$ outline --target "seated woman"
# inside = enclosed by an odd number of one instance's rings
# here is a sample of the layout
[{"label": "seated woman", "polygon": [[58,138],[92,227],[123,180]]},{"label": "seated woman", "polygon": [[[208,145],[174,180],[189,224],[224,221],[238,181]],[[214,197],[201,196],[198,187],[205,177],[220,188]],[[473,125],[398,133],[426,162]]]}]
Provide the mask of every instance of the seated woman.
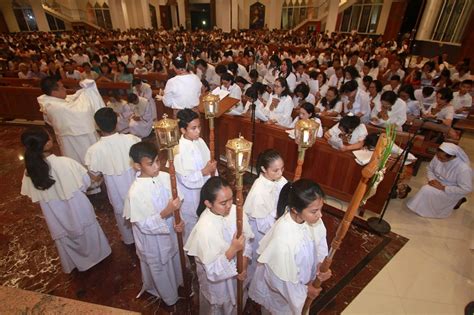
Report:
[{"label": "seated woman", "polygon": [[324,134],[324,137],[332,147],[342,151],[348,151],[357,150],[363,147],[365,138],[368,134],[367,129],[365,125],[361,123],[360,118],[356,116],[352,116],[348,115],[343,117],[340,122],[335,125]]},{"label": "seated woman", "polygon": [[406,85],[402,86],[399,91],[399,98],[403,100],[406,103],[407,107],[407,120],[410,121],[415,118],[417,118],[420,116],[420,112],[421,110],[419,101],[416,100],[414,93],[414,89],[412,85]]},{"label": "seated woman", "polygon": [[320,100],[316,106],[315,111],[321,116],[327,116],[334,117],[339,116],[343,109],[343,105],[338,92],[337,88],[333,87],[329,87],[327,91],[325,96]]},{"label": "seated woman", "polygon": [[380,106],[375,106],[371,114],[371,123],[378,126],[384,127],[388,124],[397,125],[397,130],[401,131],[403,124],[407,121],[406,107],[406,103],[402,100],[398,98],[397,94],[393,91],[384,91],[381,96]]},{"label": "seated woman", "polygon": [[[453,91],[449,88],[442,88],[436,92],[436,101],[426,110],[422,110],[422,117],[425,118],[437,120],[437,124],[430,122],[425,123],[425,126],[431,124],[442,127],[442,132],[449,137],[454,139],[458,139],[459,135],[457,131],[452,128],[451,129],[455,112],[454,106],[451,103],[453,96]],[[435,127],[434,130],[441,130]]]},{"label": "seated woman", "polygon": [[435,156],[430,163],[427,170],[428,183],[424,185],[416,195],[407,202],[407,207],[414,212],[423,217],[434,218],[445,218],[451,215],[453,209],[457,209],[462,203],[466,201],[465,197],[472,191],[472,180],[473,182],[472,170],[469,158],[461,148],[453,143],[443,142],[440,146]]},{"label": "seated woman", "polygon": [[242,96],[242,100],[245,105],[244,104],[244,109],[242,113],[242,115],[251,117],[252,113],[252,104],[256,105],[255,106],[255,118],[263,121],[267,121],[269,119],[265,116],[264,111],[264,105],[260,99],[259,100],[257,86],[254,84],[246,90],[245,94]]},{"label": "seated woman", "polygon": [[299,109],[299,113],[298,115],[293,121],[290,126],[290,128],[294,128],[291,130],[287,130],[291,138],[295,137],[294,129],[296,125],[297,122],[301,119],[312,119],[319,124],[319,127],[317,133],[317,137],[320,138],[323,136],[323,131],[322,124],[319,118],[316,117],[315,113],[315,109],[313,105],[313,104],[306,102],[301,105]]},{"label": "seated woman", "polygon": [[290,127],[291,123],[291,116],[294,105],[290,95],[290,91],[286,79],[281,77],[276,79],[273,88],[273,92],[270,96],[265,107],[264,111],[269,120],[265,123],[272,124],[277,124],[284,127]]},{"label": "seated woman", "polygon": [[295,108],[299,108],[301,105],[307,102],[311,103],[314,107],[315,103],[315,99],[314,95],[309,93],[310,91],[309,87],[306,83],[302,82],[297,85],[294,91],[293,101]]}]

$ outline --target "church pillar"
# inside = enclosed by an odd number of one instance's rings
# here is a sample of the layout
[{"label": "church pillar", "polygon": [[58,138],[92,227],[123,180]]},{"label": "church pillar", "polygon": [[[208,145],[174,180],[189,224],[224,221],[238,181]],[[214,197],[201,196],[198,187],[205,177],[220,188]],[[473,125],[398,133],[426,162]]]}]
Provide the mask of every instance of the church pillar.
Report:
[{"label": "church pillar", "polygon": [[138,27],[150,29],[148,28],[152,28],[151,22],[151,18],[150,13],[149,4],[148,0],[138,0],[136,6],[137,4],[137,13],[139,18],[138,21]]},{"label": "church pillar", "polygon": [[222,29],[223,32],[230,32],[231,28],[231,1],[227,0],[216,0],[216,26],[221,29]]},{"label": "church pillar", "polygon": [[[387,21],[390,17],[389,17],[391,8],[392,6],[392,0],[384,0],[383,4],[378,23],[376,33],[379,34],[384,34],[386,25],[387,25]],[[396,18],[403,19],[403,17],[402,17],[398,17]],[[391,17],[391,18],[395,18],[393,17]]]},{"label": "church pillar", "polygon": [[336,28],[336,24],[339,11],[339,2],[337,1],[328,1],[328,13],[326,21],[326,30],[330,33],[335,32]]},{"label": "church pillar", "polygon": [[416,36],[416,40],[424,40],[431,39],[431,35],[435,26],[440,8],[444,2],[441,0],[427,0],[426,3]]},{"label": "church pillar", "polygon": [[10,32],[20,32],[20,29],[14,14],[11,1],[0,1],[0,9],[3,14],[6,23]]},{"label": "church pillar", "polygon": [[239,18],[238,5],[238,0],[231,0],[231,29],[238,29]]},{"label": "church pillar", "polygon": [[178,26],[186,28],[186,11],[185,0],[179,0],[177,1],[178,5],[178,13],[179,21]]},{"label": "church pillar", "polygon": [[50,31],[49,25],[47,21],[45,13],[41,3],[41,1],[31,1],[30,3],[35,17],[38,28],[39,31],[48,32]]},{"label": "church pillar", "polygon": [[123,8],[123,0],[109,0],[109,5],[112,22],[113,28],[115,29],[119,29],[123,31],[129,28],[128,17],[124,11]]}]

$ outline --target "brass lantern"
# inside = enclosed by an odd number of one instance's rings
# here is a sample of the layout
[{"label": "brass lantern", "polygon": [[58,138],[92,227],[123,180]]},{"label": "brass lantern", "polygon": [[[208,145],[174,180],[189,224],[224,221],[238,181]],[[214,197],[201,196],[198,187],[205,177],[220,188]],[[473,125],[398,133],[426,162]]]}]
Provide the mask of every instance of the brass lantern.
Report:
[{"label": "brass lantern", "polygon": [[167,114],[164,114],[162,119],[158,121],[154,124],[155,134],[160,148],[164,148],[168,149],[172,148],[178,144],[180,136],[180,132],[178,126],[178,120],[168,118]]},{"label": "brass lantern", "polygon": [[226,154],[228,167],[233,170],[237,173],[244,173],[249,165],[251,154],[252,143],[241,136],[237,138],[233,139],[227,141],[226,148]]},{"label": "brass lantern", "polygon": [[299,119],[295,126],[295,141],[297,145],[298,143],[299,148],[304,149],[309,148],[316,142],[317,132],[319,128],[319,124],[312,119]]},{"label": "brass lantern", "polygon": [[219,109],[219,103],[220,99],[218,95],[214,95],[210,93],[205,96],[204,95],[203,101],[205,114],[205,118],[207,119],[216,117],[217,114]]}]

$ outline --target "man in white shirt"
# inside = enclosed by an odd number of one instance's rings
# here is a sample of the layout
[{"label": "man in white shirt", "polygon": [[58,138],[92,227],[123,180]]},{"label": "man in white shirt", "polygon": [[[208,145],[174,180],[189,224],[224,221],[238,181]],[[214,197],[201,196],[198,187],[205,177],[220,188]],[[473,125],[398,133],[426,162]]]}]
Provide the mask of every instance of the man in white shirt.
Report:
[{"label": "man in white shirt", "polygon": [[156,120],[157,118],[157,112],[155,100],[153,99],[151,86],[147,83],[143,82],[140,78],[135,78],[132,82],[132,92],[136,94],[136,95],[147,99],[149,104],[150,104],[152,115],[152,120]]},{"label": "man in white shirt", "polygon": [[196,74],[202,81],[202,79],[206,80],[209,84],[210,85],[210,89],[212,90],[217,87],[220,86],[220,76],[216,74],[215,68],[213,65],[209,64],[204,60],[202,59],[198,59],[195,63]]},{"label": "man in white shirt", "polygon": [[358,84],[354,79],[343,84],[341,88],[341,93],[344,97],[343,98],[344,110],[345,114],[350,113],[361,118],[362,123],[367,123],[370,118],[370,99],[368,93],[358,88]]},{"label": "man in white shirt", "polygon": [[75,61],[78,65],[81,65],[87,62],[88,63],[90,63],[90,60],[88,55],[83,54],[83,52],[82,48],[78,47],[76,50],[77,53],[72,56],[71,59]]},{"label": "man in white shirt", "polygon": [[173,60],[173,66],[177,75],[166,82],[163,98],[163,102],[165,106],[171,108],[175,111],[175,115],[178,110],[186,108],[190,108],[192,109],[198,106],[200,101],[201,90],[202,84],[198,76],[193,73],[189,73],[186,69],[186,61],[183,56],[180,55]]},{"label": "man in white shirt", "polygon": [[465,80],[461,82],[459,91],[453,93],[453,98],[452,102],[451,102],[454,107],[455,112],[458,114],[470,110],[472,106],[472,97],[470,93],[472,86],[472,80]]}]

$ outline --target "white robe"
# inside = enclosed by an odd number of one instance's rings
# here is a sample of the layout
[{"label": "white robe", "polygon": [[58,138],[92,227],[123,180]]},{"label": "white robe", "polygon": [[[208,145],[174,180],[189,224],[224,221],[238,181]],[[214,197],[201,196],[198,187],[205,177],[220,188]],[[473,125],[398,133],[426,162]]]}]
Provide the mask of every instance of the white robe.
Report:
[{"label": "white robe", "polygon": [[97,89],[95,82],[92,80],[85,80],[80,82],[82,89],[78,91],[73,95],[68,95],[66,99],[62,99],[46,95],[42,95],[37,98],[40,108],[43,113],[45,121],[52,126],[58,141],[62,154],[71,158],[84,165],[84,158],[87,148],[98,140],[98,136],[95,130],[95,124],[93,116],[97,110],[105,106],[104,102]]},{"label": "white robe", "polygon": [[326,229],[321,219],[312,226],[305,223],[299,224],[295,222],[287,211],[273,226],[260,243],[258,251],[260,255],[256,272],[252,280],[249,290],[249,297],[273,314],[289,314],[300,315],[307,296],[307,284],[316,278],[316,266],[324,260],[328,252],[326,237]]},{"label": "white robe", "polygon": [[186,241],[198,219],[196,212],[200,199],[201,188],[211,176],[203,176],[201,171],[210,160],[210,152],[205,142],[200,138],[194,141],[188,140],[182,136],[179,141],[179,151],[174,158],[178,188],[184,199],[180,209],[182,218],[185,223],[184,243]]},{"label": "white robe", "polygon": [[174,305],[178,300],[178,288],[183,282],[180,266],[180,261],[176,234],[174,230],[174,220],[172,216],[165,219],[161,218],[160,213],[167,205],[171,197],[169,178],[169,174],[162,172],[155,178],[145,178],[137,177],[130,189],[124,205],[124,217],[131,220],[137,256],[139,257],[143,284],[138,297],[145,291],[160,298],[168,305]]},{"label": "white robe", "polygon": [[130,147],[141,140],[137,137],[132,135],[127,135],[116,133],[109,136],[104,136],[100,138],[98,142],[91,146],[88,150],[85,157],[85,162],[89,170],[95,173],[102,173],[106,184],[108,198],[114,210],[117,225],[121,235],[122,241],[126,244],[131,244],[134,242],[131,224],[123,216],[124,201],[129,189],[135,178],[135,172],[131,165],[129,154]]},{"label": "white robe", "polygon": [[[230,261],[226,258],[225,253],[230,246],[233,236],[236,232],[236,208],[233,204],[229,214],[225,217],[212,213],[210,209],[205,209],[191,233],[184,247],[190,256],[195,256],[200,290],[200,314],[236,314],[237,270],[236,256]],[[253,234],[248,223],[247,217],[244,212],[243,221],[243,233],[246,239],[245,248],[242,255],[251,259]],[[244,283],[244,288],[248,283],[249,277]]]},{"label": "white robe", "polygon": [[152,90],[150,85],[146,83],[142,82],[141,85],[140,91],[137,90],[135,86],[132,90],[132,91],[139,96],[147,99],[150,105],[151,110],[152,114],[152,119],[155,120],[157,119],[157,113],[156,104],[154,99],[152,95]]},{"label": "white robe", "polygon": [[28,176],[24,175],[20,194],[29,196],[33,202],[39,202],[51,235],[57,248],[63,271],[69,274],[75,267],[80,271],[84,271],[92,267],[110,255],[111,249],[106,237],[96,219],[93,206],[84,193],[90,183],[90,179],[85,168],[70,158],[50,155],[46,159],[51,168],[50,175],[56,182],[48,190],[37,190]]},{"label": "white robe", "polygon": [[362,122],[365,123],[369,121],[371,109],[370,111],[370,101],[369,94],[358,88],[355,98],[354,102],[352,105],[352,109],[348,109],[347,104],[348,106],[349,100],[345,95],[342,99],[344,106],[344,111],[346,114],[350,112],[355,115],[359,114]]},{"label": "white robe", "polygon": [[435,156],[428,166],[428,172],[427,174],[428,180],[438,180],[441,184],[445,186],[445,191],[440,190],[427,184],[423,186],[417,194],[407,202],[407,207],[422,217],[437,218],[445,218],[451,215],[453,208],[458,202],[462,198],[469,194],[472,190],[472,182],[473,178],[471,166],[457,158],[447,162],[442,162]]},{"label": "white robe", "polygon": [[112,108],[117,115],[117,120],[116,131],[123,133],[128,133],[129,131],[129,120],[133,113],[130,107],[126,101],[125,100],[122,100],[113,102],[111,101],[107,102],[107,107],[108,107]]},{"label": "white robe", "polygon": [[152,130],[153,124],[153,116],[152,109],[148,100],[140,96],[138,104],[133,104],[129,103],[134,116],[140,117],[140,120],[136,121],[134,119],[130,119],[129,126],[130,133],[138,137],[143,138],[149,136]]},{"label": "white robe", "polygon": [[273,225],[276,219],[276,209],[279,196],[281,190],[287,181],[283,176],[277,181],[272,181],[265,178],[263,174],[259,176],[252,186],[248,194],[243,207],[246,214],[247,214],[252,231],[255,236],[253,243],[252,254],[252,260],[249,265],[248,274],[250,278],[252,278],[256,268],[258,256],[256,252],[260,241],[270,229]]}]

